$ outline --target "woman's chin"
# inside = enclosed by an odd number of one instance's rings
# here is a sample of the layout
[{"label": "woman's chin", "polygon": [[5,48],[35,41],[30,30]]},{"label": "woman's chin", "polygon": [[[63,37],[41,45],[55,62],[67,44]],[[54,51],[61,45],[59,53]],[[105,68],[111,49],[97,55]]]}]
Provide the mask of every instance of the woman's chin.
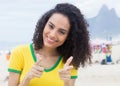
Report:
[{"label": "woman's chin", "polygon": [[55,45],[49,44],[44,44],[44,47],[51,48],[56,48]]}]

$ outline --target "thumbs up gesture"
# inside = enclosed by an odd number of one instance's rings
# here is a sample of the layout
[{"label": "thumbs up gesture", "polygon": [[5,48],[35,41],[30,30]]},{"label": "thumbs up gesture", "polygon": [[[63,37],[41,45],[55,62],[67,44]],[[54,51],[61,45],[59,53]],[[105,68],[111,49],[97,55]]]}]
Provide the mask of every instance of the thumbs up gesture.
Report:
[{"label": "thumbs up gesture", "polygon": [[72,61],[73,57],[71,56],[72,57],[68,58],[62,70],[61,68],[58,72],[59,72],[59,75],[62,81],[63,80],[65,82],[70,80],[71,74],[70,76],[70,71],[73,67],[74,66],[70,66],[70,64]]},{"label": "thumbs up gesture", "polygon": [[36,54],[37,61],[32,67],[28,73],[27,76],[29,79],[36,78],[34,77],[39,78],[41,76],[44,70],[44,68],[40,66],[40,61],[41,63],[42,59],[39,54]]}]

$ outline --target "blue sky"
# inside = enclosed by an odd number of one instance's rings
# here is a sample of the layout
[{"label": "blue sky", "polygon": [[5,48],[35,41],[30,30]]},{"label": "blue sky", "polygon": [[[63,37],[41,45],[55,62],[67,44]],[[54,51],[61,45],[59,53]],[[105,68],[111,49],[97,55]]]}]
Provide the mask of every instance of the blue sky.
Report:
[{"label": "blue sky", "polygon": [[31,42],[32,37],[35,26],[37,21],[40,17],[45,12],[50,9],[54,7],[57,3],[63,2],[67,2],[71,3],[75,5],[79,8],[80,8],[82,12],[85,16],[86,18],[90,18],[96,16],[99,10],[103,4],[105,4],[107,5],[109,9],[114,8],[115,8],[116,11],[118,16],[120,16],[120,0],[0,0],[0,43],[1,41],[8,42],[17,42],[26,43]]}]

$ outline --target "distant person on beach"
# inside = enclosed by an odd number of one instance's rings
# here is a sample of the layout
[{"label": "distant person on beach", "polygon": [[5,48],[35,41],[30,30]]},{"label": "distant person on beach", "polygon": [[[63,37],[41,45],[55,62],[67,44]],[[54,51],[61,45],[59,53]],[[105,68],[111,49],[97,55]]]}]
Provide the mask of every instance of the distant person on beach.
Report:
[{"label": "distant person on beach", "polygon": [[[6,53],[6,60],[9,61],[11,53],[11,51],[10,51]],[[9,77],[8,74],[4,80],[4,82],[8,81]]]},{"label": "distant person on beach", "polygon": [[79,9],[75,6],[71,4],[67,3],[61,3],[54,6],[56,7],[52,9],[47,12],[38,20],[35,31],[33,37],[33,43],[30,44],[17,46],[12,52],[11,54],[9,66],[8,70],[9,72],[9,77],[8,86],[73,86],[75,85],[75,81],[78,76],[77,73],[80,66],[84,67],[85,66],[87,62],[91,63],[91,52],[89,42],[89,33],[87,29],[87,24],[84,18]]},{"label": "distant person on beach", "polygon": [[103,43],[101,46],[102,50],[103,53],[106,54],[107,50],[106,44]]},{"label": "distant person on beach", "polygon": [[6,55],[6,60],[9,61],[11,52],[9,51]]},{"label": "distant person on beach", "polygon": [[112,52],[111,48],[112,49],[110,44],[107,44],[106,47],[107,48],[106,59],[107,64],[112,64],[112,57],[111,56]]}]

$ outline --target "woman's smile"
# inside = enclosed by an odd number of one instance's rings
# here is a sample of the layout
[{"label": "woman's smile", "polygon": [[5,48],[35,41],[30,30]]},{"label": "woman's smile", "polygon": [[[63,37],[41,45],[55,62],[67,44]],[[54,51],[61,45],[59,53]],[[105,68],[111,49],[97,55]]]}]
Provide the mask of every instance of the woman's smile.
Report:
[{"label": "woman's smile", "polygon": [[57,42],[58,41],[51,38],[47,37],[46,36],[46,40],[49,44],[53,44]]}]

